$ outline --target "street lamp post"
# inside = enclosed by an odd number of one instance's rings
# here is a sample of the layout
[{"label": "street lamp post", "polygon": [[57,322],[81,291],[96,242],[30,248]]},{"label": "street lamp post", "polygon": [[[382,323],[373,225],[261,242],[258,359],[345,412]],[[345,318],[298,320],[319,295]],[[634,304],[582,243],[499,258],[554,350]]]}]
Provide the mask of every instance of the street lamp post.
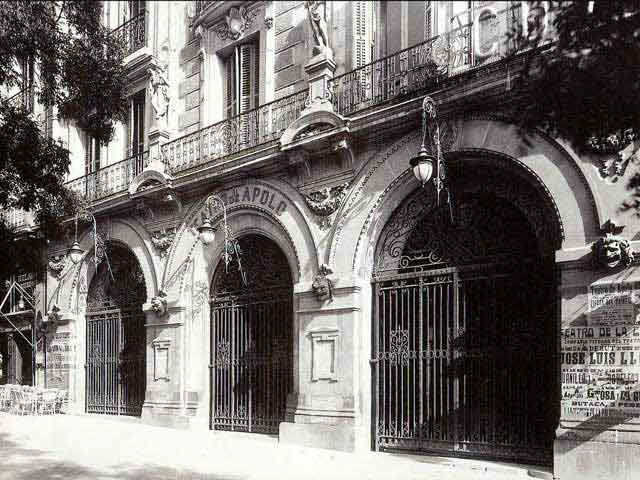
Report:
[{"label": "street lamp post", "polygon": [[[89,211],[85,209],[77,210],[75,217],[75,231],[74,242],[69,249],[69,256],[73,264],[77,264],[81,261],[84,251],[80,245],[77,238],[78,220],[81,216],[85,218],[89,218],[92,222],[94,243],[94,263],[96,271],[100,262],[98,258],[98,242],[97,223],[94,215]],[[104,254],[107,262],[107,266],[112,279],[114,280],[105,247]]]},{"label": "street lamp post", "polygon": [[[432,97],[425,96],[422,106],[422,144],[418,155],[410,159],[410,165],[416,178],[424,188],[433,178],[434,185],[436,190],[436,202],[439,206],[442,189],[449,191],[445,184],[446,176],[446,171],[440,145],[440,133],[437,118],[436,103]],[[433,174],[435,170],[435,177]]]},{"label": "street lamp post", "polygon": [[[220,208],[223,214],[224,246],[223,258],[225,263],[225,270],[228,271],[228,267],[234,255],[237,260],[240,273],[244,284],[247,284],[246,276],[242,269],[239,244],[235,238],[233,233],[227,223],[227,218],[226,205],[220,196],[214,193],[209,195],[205,200],[204,205],[209,208]],[[204,245],[210,245],[215,239],[216,228],[211,223],[210,219],[206,218],[198,228],[200,239]]]}]

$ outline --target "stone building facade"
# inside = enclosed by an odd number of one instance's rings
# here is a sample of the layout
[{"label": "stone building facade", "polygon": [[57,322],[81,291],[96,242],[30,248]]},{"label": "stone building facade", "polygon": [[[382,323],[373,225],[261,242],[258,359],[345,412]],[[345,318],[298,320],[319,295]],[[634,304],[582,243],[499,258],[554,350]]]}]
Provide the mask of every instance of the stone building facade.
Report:
[{"label": "stone building facade", "polygon": [[[140,415],[145,422],[176,427],[271,433],[284,442],[351,451],[385,450],[505,460],[553,467],[554,478],[630,478],[640,470],[640,410],[638,290],[640,278],[634,258],[640,224],[632,213],[620,211],[636,139],[624,142],[623,148],[578,155],[576,146],[540,133],[524,139],[517,127],[517,102],[510,85],[522,65],[522,56],[510,57],[506,32],[515,22],[553,39],[552,23],[543,9],[531,9],[527,2],[105,2],[105,20],[130,42],[131,117],[111,145],[94,147],[74,126],[54,122],[53,135],[65,139],[74,156],[69,186],[89,198],[97,229],[97,243],[90,223],[80,220],[77,237],[84,254],[76,265],[67,254],[75,233],[50,243],[40,312],[49,320],[36,381],[68,390],[67,412]],[[423,145],[422,109],[426,94],[435,100],[441,150],[446,166],[446,191],[437,197],[432,182],[421,188],[408,162]]]}]

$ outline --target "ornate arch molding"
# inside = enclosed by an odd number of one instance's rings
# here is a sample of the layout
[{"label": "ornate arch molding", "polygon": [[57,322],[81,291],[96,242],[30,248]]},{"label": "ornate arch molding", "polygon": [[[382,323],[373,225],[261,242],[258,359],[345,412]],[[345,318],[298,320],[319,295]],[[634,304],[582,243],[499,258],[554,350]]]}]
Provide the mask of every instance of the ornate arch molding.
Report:
[{"label": "ornate arch molding", "polygon": [[[458,203],[458,199],[469,194],[479,197],[500,199],[517,208],[527,220],[534,234],[538,244],[539,254],[547,257],[552,254],[560,247],[563,237],[563,230],[560,216],[550,195],[545,196],[542,192],[548,193],[541,184],[532,181],[526,175],[526,168],[518,162],[497,156],[488,155],[467,159],[463,154],[449,160],[452,197],[454,206]],[[399,206],[390,214],[379,235],[372,262],[374,274],[398,270],[402,267],[403,255],[407,243],[419,224],[425,220],[425,215],[435,214],[435,198],[433,189],[423,189],[414,184],[415,189],[402,200]],[[479,164],[486,164],[477,169],[468,169]],[[505,235],[503,229],[497,235]],[[501,220],[498,215],[495,220]],[[467,172],[463,173],[466,166]]]},{"label": "ornate arch molding", "polygon": [[[300,208],[304,203],[299,194],[289,187],[280,183],[252,180],[233,183],[212,193],[230,196],[229,192],[242,191],[246,188],[266,188],[277,193],[286,204],[286,208],[280,208],[279,200],[270,205],[260,205],[259,202],[243,199],[241,194],[227,201],[228,222],[236,236],[248,233],[256,233],[264,235],[275,241],[288,256],[294,282],[312,278],[318,264],[317,245],[309,227],[308,218]],[[207,216],[215,223],[222,221],[221,211],[209,211],[204,202],[208,195],[204,196],[190,207],[178,231],[170,252],[163,277],[162,284],[171,299],[181,298],[184,290],[184,273],[196,257],[208,263],[218,258],[221,252],[218,241],[214,249],[206,249],[206,258],[200,257],[199,240],[197,227]]]},{"label": "ornate arch molding", "polygon": [[[139,263],[144,275],[147,299],[151,299],[156,294],[158,287],[156,268],[150,250],[150,239],[144,229],[129,220],[118,219],[112,222],[104,240],[106,242],[117,242],[129,249],[133,254]],[[60,287],[60,299],[63,303],[62,307],[66,310],[76,312],[85,306],[88,288],[95,273],[91,259],[93,250],[93,239],[88,231],[77,240],[85,251],[81,260],[70,273],[70,278],[64,280]],[[56,295],[52,295],[52,303]]]},{"label": "ornate arch molding", "polygon": [[[576,160],[561,149],[556,142],[552,143],[541,136],[532,137],[527,144],[518,134],[517,127],[499,120],[474,118],[458,120],[457,137],[452,143],[450,158],[462,155],[493,159],[503,167],[513,164],[518,172],[547,199],[551,210],[558,218],[563,237],[561,248],[582,246],[593,240],[598,234],[598,213],[592,190]],[[377,239],[382,227],[392,212],[415,187],[415,182],[408,170],[407,152],[418,151],[420,144],[420,133],[414,131],[401,138],[361,169],[349,195],[338,213],[329,248],[329,263],[338,271],[359,273],[361,269],[370,270],[366,262],[372,259],[374,248],[367,239]]]}]

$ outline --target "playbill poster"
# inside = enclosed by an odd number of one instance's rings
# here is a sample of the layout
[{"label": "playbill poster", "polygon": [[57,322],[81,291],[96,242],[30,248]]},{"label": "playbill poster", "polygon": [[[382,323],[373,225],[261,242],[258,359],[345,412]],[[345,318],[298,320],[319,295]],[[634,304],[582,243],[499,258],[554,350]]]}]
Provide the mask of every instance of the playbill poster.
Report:
[{"label": "playbill poster", "polygon": [[596,285],[591,286],[588,297],[587,326],[563,328],[561,344],[562,399],[563,418],[581,420],[596,417],[611,417],[630,418],[640,416],[640,327],[638,305],[640,301],[640,282],[627,282]]}]

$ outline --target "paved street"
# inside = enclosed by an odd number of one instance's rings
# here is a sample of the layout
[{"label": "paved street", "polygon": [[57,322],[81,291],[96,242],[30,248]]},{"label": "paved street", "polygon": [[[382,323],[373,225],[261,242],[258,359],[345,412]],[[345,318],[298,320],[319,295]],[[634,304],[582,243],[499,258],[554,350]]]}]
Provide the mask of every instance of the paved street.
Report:
[{"label": "paved street", "polygon": [[171,479],[179,480],[258,479],[394,479],[465,479],[528,478],[526,470],[479,462],[457,461],[453,465],[449,460],[420,457],[413,458],[371,453],[355,455],[325,450],[280,445],[272,438],[203,431],[188,431],[149,426],[130,421],[120,421],[105,417],[71,416],[17,417],[0,412],[0,448],[1,462],[0,479],[62,479],[69,480],[92,479]]}]

